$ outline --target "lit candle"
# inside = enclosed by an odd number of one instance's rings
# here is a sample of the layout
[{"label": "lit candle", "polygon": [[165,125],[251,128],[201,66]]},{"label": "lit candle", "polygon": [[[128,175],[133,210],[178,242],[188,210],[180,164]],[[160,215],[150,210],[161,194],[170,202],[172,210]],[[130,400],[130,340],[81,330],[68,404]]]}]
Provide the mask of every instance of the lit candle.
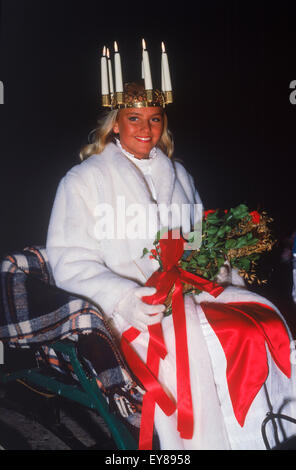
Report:
[{"label": "lit candle", "polygon": [[107,67],[106,48],[104,45],[103,51],[103,55],[101,59],[101,91],[103,96],[109,94],[108,76]]},{"label": "lit candle", "polygon": [[109,81],[110,93],[113,94],[114,94],[113,74],[112,69],[112,64],[111,62],[109,49],[107,47],[108,68],[109,77]]},{"label": "lit candle", "polygon": [[171,79],[170,74],[168,59],[164,44],[162,41],[162,65],[163,83],[163,87],[164,87],[163,91],[172,91]]},{"label": "lit candle", "polygon": [[118,51],[118,46],[116,40],[114,43],[114,47],[115,55],[114,53],[115,71],[115,84],[116,92],[123,92],[123,83],[122,76],[121,59],[120,55]]},{"label": "lit candle", "polygon": [[142,40],[143,54],[143,67],[144,75],[145,89],[147,90],[151,90],[153,89],[152,82],[150,66],[148,51],[146,49],[146,44],[144,39]]},{"label": "lit candle", "polygon": [[165,83],[164,72],[163,57],[161,59],[161,88],[164,93],[165,90]]}]

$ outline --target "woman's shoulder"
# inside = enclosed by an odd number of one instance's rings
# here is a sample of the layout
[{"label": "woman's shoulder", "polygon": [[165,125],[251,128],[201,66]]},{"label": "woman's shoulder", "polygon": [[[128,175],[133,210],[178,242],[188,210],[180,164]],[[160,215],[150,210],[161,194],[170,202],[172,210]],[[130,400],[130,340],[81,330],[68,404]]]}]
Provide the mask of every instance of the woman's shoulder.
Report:
[{"label": "woman's shoulder", "polygon": [[194,194],[194,198],[196,199],[196,202],[201,202],[200,197],[197,192],[196,187],[196,176],[192,174],[192,172],[187,168],[187,164],[183,161],[179,159],[175,159],[174,164],[176,175],[177,178],[182,185],[182,186],[188,190],[190,195]]},{"label": "woman's shoulder", "polygon": [[94,154],[89,157],[83,161],[73,166],[66,174],[64,178],[65,180],[74,182],[85,181],[87,185],[92,178],[98,178],[100,174],[104,177],[105,170],[109,165],[116,148],[115,144],[109,143],[105,148],[100,154]]},{"label": "woman's shoulder", "polygon": [[173,164],[178,178],[182,179],[186,178],[191,180],[192,178],[191,172],[188,169],[186,163],[182,160],[178,158],[174,158],[172,162]]}]

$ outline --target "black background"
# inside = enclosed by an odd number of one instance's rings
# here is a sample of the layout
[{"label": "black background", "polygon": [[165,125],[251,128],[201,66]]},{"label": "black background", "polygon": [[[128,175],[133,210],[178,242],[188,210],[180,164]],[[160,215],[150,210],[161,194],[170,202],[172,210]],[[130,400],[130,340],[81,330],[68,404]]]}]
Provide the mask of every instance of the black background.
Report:
[{"label": "black background", "polygon": [[175,156],[182,159],[195,178],[205,208],[228,207],[244,202],[252,209],[266,209],[274,219],[274,230],[280,242],[296,229],[294,205],[294,170],[296,105],[290,103],[290,82],[296,79],[296,17],[292,2],[278,2],[234,0],[211,0],[190,2],[128,2],[48,0],[1,0],[0,26],[0,78],[5,88],[5,104],[0,106],[0,145],[1,165],[0,200],[1,208],[0,255],[33,244],[45,245],[48,222],[58,182],[70,167],[77,163],[79,150],[87,141],[89,132],[95,128],[100,111],[100,55],[105,44],[112,48],[114,40],[118,41],[122,58],[124,82],[140,78],[141,38],[145,37],[149,51],[154,83],[160,87],[160,43],[165,40],[170,62],[175,101],[167,111],[176,146]]}]

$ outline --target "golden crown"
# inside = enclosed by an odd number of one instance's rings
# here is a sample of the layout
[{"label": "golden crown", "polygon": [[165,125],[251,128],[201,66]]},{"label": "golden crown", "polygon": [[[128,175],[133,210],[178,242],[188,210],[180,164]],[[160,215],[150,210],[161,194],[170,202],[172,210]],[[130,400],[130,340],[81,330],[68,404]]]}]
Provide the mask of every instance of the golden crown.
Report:
[{"label": "golden crown", "polygon": [[138,85],[135,83],[129,83],[123,84],[121,62],[121,57],[118,48],[117,42],[114,42],[114,58],[115,80],[115,88],[113,78],[113,68],[111,59],[109,49],[104,46],[101,61],[101,81],[102,105],[111,109],[148,107],[152,106],[163,107],[173,102],[173,98],[171,80],[168,59],[164,43],[162,41],[161,70],[161,91],[153,87],[151,73],[148,51],[147,52],[145,40],[143,38],[142,43],[142,73],[143,85]]}]

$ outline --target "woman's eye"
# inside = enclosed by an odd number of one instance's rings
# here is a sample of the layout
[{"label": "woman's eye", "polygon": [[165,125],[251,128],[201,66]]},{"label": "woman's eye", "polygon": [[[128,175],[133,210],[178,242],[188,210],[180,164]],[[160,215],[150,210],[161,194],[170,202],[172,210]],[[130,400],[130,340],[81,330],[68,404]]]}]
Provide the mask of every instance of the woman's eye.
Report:
[{"label": "woman's eye", "polygon": [[154,122],[160,122],[160,118],[156,118],[156,117],[151,120]]},{"label": "woman's eye", "polygon": [[138,119],[136,116],[132,116],[128,118],[130,119],[129,120],[134,122],[135,121]]}]

